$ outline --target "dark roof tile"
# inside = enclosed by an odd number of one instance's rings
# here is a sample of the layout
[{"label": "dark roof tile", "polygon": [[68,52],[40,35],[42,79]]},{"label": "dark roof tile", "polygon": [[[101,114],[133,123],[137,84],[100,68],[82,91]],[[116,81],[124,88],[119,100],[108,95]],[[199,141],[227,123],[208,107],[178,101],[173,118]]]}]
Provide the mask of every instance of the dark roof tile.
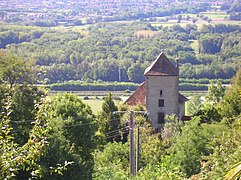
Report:
[{"label": "dark roof tile", "polygon": [[161,53],[153,63],[145,70],[144,75],[147,76],[178,76],[178,70],[167,58],[164,53]]},{"label": "dark roof tile", "polygon": [[136,90],[124,103],[132,106],[139,104],[145,106],[146,106],[146,84],[144,81]]}]

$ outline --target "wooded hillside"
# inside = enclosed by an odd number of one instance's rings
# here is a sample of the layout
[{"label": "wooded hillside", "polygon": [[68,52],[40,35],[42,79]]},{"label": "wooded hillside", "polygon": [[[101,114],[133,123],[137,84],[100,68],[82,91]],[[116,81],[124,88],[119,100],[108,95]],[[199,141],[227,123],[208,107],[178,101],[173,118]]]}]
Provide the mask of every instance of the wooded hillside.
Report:
[{"label": "wooded hillside", "polygon": [[157,57],[160,52],[164,52],[173,62],[178,54],[181,61],[180,76],[184,78],[207,78],[211,79],[218,78],[227,79],[232,77],[240,66],[239,59],[241,55],[239,50],[241,45],[240,41],[241,27],[237,25],[227,25],[223,24],[209,25],[204,25],[199,28],[194,24],[183,27],[177,24],[169,27],[157,27],[147,23],[139,22],[133,23],[102,23],[84,28],[72,27],[47,28],[26,27],[18,26],[2,26],[0,36],[1,48],[5,48],[11,52],[26,59],[34,59],[39,69],[39,76],[48,83],[60,82],[72,80],[84,80],[91,81],[95,80],[110,81],[123,81],[142,82],[144,69]]}]

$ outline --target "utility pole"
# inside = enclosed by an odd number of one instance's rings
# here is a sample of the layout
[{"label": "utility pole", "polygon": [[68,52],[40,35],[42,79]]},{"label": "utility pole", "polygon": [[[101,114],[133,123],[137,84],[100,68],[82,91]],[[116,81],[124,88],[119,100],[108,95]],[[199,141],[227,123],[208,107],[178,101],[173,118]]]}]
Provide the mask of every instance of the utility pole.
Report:
[{"label": "utility pole", "polygon": [[132,111],[130,111],[130,174],[133,175],[135,174],[135,164],[134,149],[134,126],[133,128],[134,124],[134,112]]},{"label": "utility pole", "polygon": [[145,114],[148,112],[144,111],[115,111],[114,114],[118,113],[122,113],[123,114],[129,112],[130,116],[130,122],[129,126],[130,136],[130,154],[129,158],[130,168],[130,173],[131,175],[135,175],[135,171],[137,172],[139,168],[138,166],[139,162],[139,126],[138,128],[138,132],[137,145],[136,160],[136,169],[135,166],[135,157],[134,140],[134,114]]},{"label": "utility pole", "polygon": [[139,167],[139,155],[140,145],[139,147],[140,142],[139,129],[139,125],[137,128],[137,136],[136,151],[136,175],[138,173]]},{"label": "utility pole", "polygon": [[123,81],[122,80],[122,79],[121,75],[122,77],[121,72],[121,68],[120,65],[118,70],[119,76],[119,82]]}]

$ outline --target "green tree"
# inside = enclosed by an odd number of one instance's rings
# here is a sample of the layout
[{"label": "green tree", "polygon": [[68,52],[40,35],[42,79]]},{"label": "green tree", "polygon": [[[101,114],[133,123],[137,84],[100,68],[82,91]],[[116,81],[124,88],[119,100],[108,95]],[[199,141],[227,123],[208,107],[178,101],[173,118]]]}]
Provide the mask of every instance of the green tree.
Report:
[{"label": "green tree", "polygon": [[[216,128],[213,126],[211,126],[209,131],[212,132],[212,136],[209,139],[209,146],[212,150],[211,154],[203,157],[201,171],[196,177],[198,179],[225,179],[225,175],[227,175],[228,171],[232,172],[234,172],[229,170],[235,168],[235,165],[237,165],[236,173],[232,173],[228,174],[231,176],[226,176],[226,179],[232,179],[233,175],[238,175],[238,164],[241,160],[241,154],[240,147],[241,149],[241,144],[239,139],[241,138],[240,127],[240,122],[236,121],[234,121],[234,123],[230,126],[226,126],[222,124],[215,124]],[[233,178],[236,179],[238,178]]]},{"label": "green tree", "polygon": [[198,43],[199,41],[199,52],[201,53],[214,54],[220,52],[221,50],[223,39],[222,35],[218,34],[206,34],[200,37]]},{"label": "green tree", "polygon": [[0,82],[7,82],[10,86],[11,89],[15,83],[30,82],[32,79],[33,81],[33,75],[31,72],[31,68],[33,64],[32,62],[26,62],[22,59],[11,54],[4,52],[0,52]]},{"label": "green tree", "polygon": [[[32,122],[35,121],[38,110],[35,105],[40,102],[43,95],[44,97],[44,92],[36,87],[28,83],[33,81],[33,77],[32,64],[28,64],[24,60],[17,57],[11,54],[4,52],[0,52],[2,56],[0,56],[0,60],[2,64],[0,64],[0,82],[1,86],[0,95],[2,101],[6,100],[7,96],[10,95],[12,103],[12,112],[10,116],[9,116],[11,121],[10,123],[15,133],[14,133],[14,141],[22,145],[26,143],[29,138],[29,134],[34,125]],[[9,90],[8,85],[11,85]]]},{"label": "green tree", "polygon": [[171,158],[166,162],[171,164],[169,164],[170,169],[173,168],[177,168],[178,169],[186,175],[186,177],[190,177],[190,176],[199,172],[201,167],[200,160],[203,155],[207,155],[211,152],[210,151],[207,145],[208,143],[208,138],[205,133],[205,131],[200,124],[200,118],[195,117],[191,121],[186,124],[182,130],[182,134],[177,140],[176,144],[170,149],[172,149]]},{"label": "green tree", "polygon": [[200,110],[201,106],[201,100],[199,96],[192,96],[190,100],[186,103],[186,110],[188,115],[193,115],[195,114]]},{"label": "green tree", "polygon": [[118,114],[113,112],[118,111],[118,109],[114,102],[112,98],[112,94],[110,92],[106,97],[102,105],[102,111],[100,112],[99,123],[100,124],[99,129],[100,133],[102,133],[105,137],[107,141],[107,142],[120,141],[120,136],[119,132],[120,126],[120,119]]},{"label": "green tree", "polygon": [[[166,140],[170,141],[171,137],[172,139],[177,138],[181,135],[181,133],[182,130],[181,129],[183,125],[181,121],[180,123],[176,115],[172,114],[173,115],[167,116],[165,118],[166,122],[163,129],[161,133],[162,137],[162,139],[166,139]],[[174,141],[176,140],[171,140]]]},{"label": "green tree", "polygon": [[241,70],[238,70],[235,76],[235,77],[232,78],[231,83],[231,87],[229,88],[228,89],[224,96],[224,100],[222,104],[222,108],[223,106],[221,113],[224,117],[232,118],[236,117],[241,114],[241,98],[239,94],[240,94],[241,88]]},{"label": "green tree", "polygon": [[22,144],[26,143],[29,137],[29,133],[35,124],[32,123],[36,118],[38,110],[36,107],[36,103],[37,105],[41,100],[41,98],[45,96],[44,92],[36,87],[29,85],[22,85],[20,86],[15,86],[13,90],[12,91],[12,112],[10,116],[11,123],[12,129],[18,133],[13,133],[15,142],[19,144]]},{"label": "green tree", "polygon": [[143,82],[144,78],[144,67],[143,69],[139,63],[133,63],[129,68],[127,72],[129,80],[130,80],[134,82],[139,82],[137,83]]},{"label": "green tree", "polygon": [[96,151],[95,154],[95,172],[93,175],[93,179],[100,179],[98,180],[105,179],[115,179],[119,180],[124,179],[128,179],[129,165],[129,143],[124,144],[120,142],[112,142],[114,143],[109,143],[104,146],[104,150],[102,151]]},{"label": "green tree", "polygon": [[[159,162],[162,156],[166,153],[165,149],[166,145],[160,139],[160,134],[156,133],[153,133],[154,131],[149,122],[146,121],[146,118],[140,115],[134,117],[136,124],[141,125],[139,129],[141,143],[140,144],[140,148],[139,167],[136,178],[129,175],[129,142],[124,143],[118,142],[109,143],[104,146],[103,150],[99,150],[95,152],[95,168],[94,179],[148,179],[161,177],[159,172],[162,171],[162,167],[160,170]],[[137,130],[135,127],[135,138]]]},{"label": "green tree", "polygon": [[[42,169],[43,167],[38,164],[40,157],[44,154],[49,143],[47,138],[49,134],[50,129],[48,125],[48,121],[43,110],[45,105],[39,105],[38,107],[39,109],[37,118],[34,122],[34,126],[30,132],[28,141],[24,145],[19,145],[14,142],[14,138],[12,135],[12,128],[10,124],[10,116],[12,112],[12,108],[11,96],[6,101],[3,116],[0,123],[1,128],[0,137],[0,179],[10,179],[23,177],[19,179],[38,178],[42,177]],[[26,176],[22,176],[22,172],[28,172],[24,175]]]},{"label": "green tree", "polygon": [[204,105],[203,103],[200,109],[195,115],[195,116],[199,116],[201,118],[201,122],[203,123],[220,122],[222,119],[222,117],[220,113],[218,108],[213,105],[214,104],[205,103]]},{"label": "green tree", "polygon": [[[51,178],[56,179],[91,179],[93,168],[93,158],[92,154],[96,146],[97,141],[95,135],[97,128],[97,124],[93,115],[90,107],[82,102],[76,95],[65,93],[65,94],[53,96],[49,99],[46,105],[46,114],[50,121],[50,126],[53,127],[49,137],[49,141],[51,145],[47,150],[46,154],[40,161],[44,166],[51,167],[57,164],[64,164],[66,161],[74,163],[61,175],[56,174]],[[46,179],[49,175],[49,172],[46,169],[44,176]]]},{"label": "green tree", "polygon": [[210,102],[213,103],[219,103],[223,98],[225,93],[225,89],[222,85],[222,82],[221,81],[217,81],[215,84],[215,82],[211,82],[211,84],[209,85],[207,94],[205,98]]}]

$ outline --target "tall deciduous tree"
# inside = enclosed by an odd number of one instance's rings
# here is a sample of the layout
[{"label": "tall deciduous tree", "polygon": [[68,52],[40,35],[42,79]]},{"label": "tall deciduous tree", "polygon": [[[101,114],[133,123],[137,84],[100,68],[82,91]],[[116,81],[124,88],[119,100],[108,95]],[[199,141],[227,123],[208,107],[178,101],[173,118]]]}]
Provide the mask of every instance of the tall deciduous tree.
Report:
[{"label": "tall deciduous tree", "polygon": [[192,121],[188,122],[186,126],[183,128],[182,135],[177,139],[177,143],[173,146],[173,154],[170,159],[170,167],[176,168],[181,170],[181,172],[185,173],[187,177],[191,177],[190,176],[199,172],[201,167],[200,161],[202,156],[207,154],[210,153],[208,147],[207,148],[208,139],[203,132],[204,132],[204,130],[200,125],[200,119],[195,117]]},{"label": "tall deciduous tree", "polygon": [[[0,93],[1,101],[6,100],[7,96],[10,95],[12,99],[11,98],[12,104],[12,112],[10,116],[10,123],[15,133],[14,134],[14,141],[22,145],[22,144],[26,143],[29,137],[29,133],[34,125],[31,123],[36,119],[37,111],[35,105],[39,103],[44,92],[28,82],[32,82],[34,74],[32,71],[32,64],[27,62],[20,58],[6,52],[2,51],[0,53],[0,84],[1,88],[0,89]],[[10,89],[8,88],[10,85]]]},{"label": "tall deciduous tree", "polygon": [[217,103],[219,103],[223,98],[225,93],[225,89],[222,85],[222,82],[221,81],[217,81],[217,83],[213,82],[212,81],[208,88],[208,92],[205,98],[210,102]]},{"label": "tall deciduous tree", "polygon": [[231,86],[227,91],[225,94],[224,98],[224,102],[222,104],[223,107],[221,113],[222,111],[222,115],[225,117],[233,118],[239,115],[240,115],[241,111],[241,97],[239,96],[241,88],[241,69],[239,70],[238,70],[234,78],[232,78],[231,82]]},{"label": "tall deciduous tree", "polygon": [[144,75],[144,67],[143,69],[139,63],[135,63],[133,64],[132,64],[130,68],[129,68],[127,72],[128,76],[129,79],[134,82],[139,82],[137,83],[143,82],[144,78],[143,73]]},{"label": "tall deciduous tree", "polygon": [[221,47],[222,45],[223,39],[222,35],[216,34],[206,34],[202,36],[201,36],[199,40],[199,52],[202,53],[213,54],[217,53],[221,51]]},{"label": "tall deciduous tree", "polygon": [[[76,95],[65,93],[67,94],[52,96],[48,101],[46,105],[46,113],[50,121],[50,125],[52,129],[49,139],[51,145],[48,149],[45,157],[41,159],[41,163],[47,166],[53,166],[56,164],[64,164],[65,161],[73,162],[73,166],[69,166],[68,170],[65,171],[62,176],[58,175],[53,176],[54,179],[91,179],[91,175],[93,170],[93,160],[92,153],[96,145],[95,133],[97,129],[97,124],[94,116],[90,107],[82,102]],[[48,172],[46,172],[45,177],[48,178]]]},{"label": "tall deciduous tree", "polygon": [[0,81],[5,82],[7,82],[10,86],[11,89],[15,83],[17,83],[30,82],[32,79],[33,81],[31,70],[32,62],[26,62],[22,59],[11,54],[1,51],[0,54]]},{"label": "tall deciduous tree", "polygon": [[193,115],[195,114],[200,110],[201,106],[201,100],[199,96],[192,96],[190,100],[186,103],[186,110],[188,115]]},{"label": "tall deciduous tree", "polygon": [[47,119],[43,110],[43,105],[39,105],[39,110],[38,114],[37,119],[34,123],[34,125],[29,135],[29,139],[26,143],[22,145],[18,145],[18,144],[14,142],[14,138],[12,135],[12,128],[10,124],[10,115],[12,112],[12,105],[11,98],[6,100],[4,111],[3,113],[4,115],[1,119],[0,124],[1,128],[0,137],[0,179],[24,179],[41,177],[42,173],[42,167],[38,163],[39,158],[43,155],[48,145],[47,136],[48,138],[50,128],[49,128]]}]

